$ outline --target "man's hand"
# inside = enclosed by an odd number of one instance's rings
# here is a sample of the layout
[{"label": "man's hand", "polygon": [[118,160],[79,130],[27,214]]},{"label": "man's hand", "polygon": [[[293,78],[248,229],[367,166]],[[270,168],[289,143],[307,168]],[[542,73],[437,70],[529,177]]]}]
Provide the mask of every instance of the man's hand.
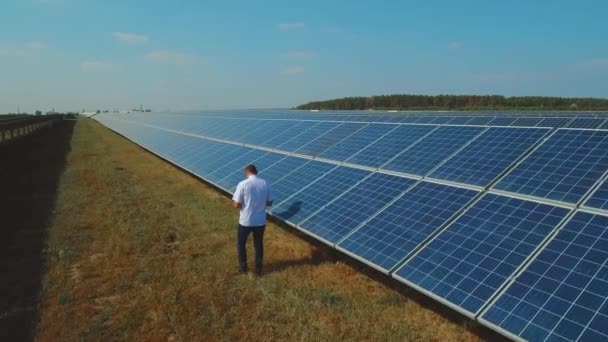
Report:
[{"label": "man's hand", "polygon": [[239,208],[240,210],[241,206],[241,203],[239,202],[233,202],[233,204],[235,208]]}]

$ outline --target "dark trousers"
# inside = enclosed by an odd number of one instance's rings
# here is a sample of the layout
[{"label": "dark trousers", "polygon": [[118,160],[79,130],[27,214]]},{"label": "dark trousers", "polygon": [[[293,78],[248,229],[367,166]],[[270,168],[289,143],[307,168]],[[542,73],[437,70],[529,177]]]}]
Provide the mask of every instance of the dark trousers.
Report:
[{"label": "dark trousers", "polygon": [[255,251],[255,265],[256,271],[261,271],[263,262],[263,239],[265,228],[265,226],[253,227],[248,227],[238,224],[237,242],[237,246],[239,261],[239,271],[247,271],[247,259],[246,244],[249,234],[253,232],[253,239]]}]

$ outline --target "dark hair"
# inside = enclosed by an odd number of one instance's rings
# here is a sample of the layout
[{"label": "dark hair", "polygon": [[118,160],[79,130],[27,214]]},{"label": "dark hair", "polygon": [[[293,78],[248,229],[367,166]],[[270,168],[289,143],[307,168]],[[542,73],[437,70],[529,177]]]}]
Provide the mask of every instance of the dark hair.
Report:
[{"label": "dark hair", "polygon": [[245,167],[245,170],[254,175],[257,175],[258,172],[256,166],[252,164],[250,164]]}]

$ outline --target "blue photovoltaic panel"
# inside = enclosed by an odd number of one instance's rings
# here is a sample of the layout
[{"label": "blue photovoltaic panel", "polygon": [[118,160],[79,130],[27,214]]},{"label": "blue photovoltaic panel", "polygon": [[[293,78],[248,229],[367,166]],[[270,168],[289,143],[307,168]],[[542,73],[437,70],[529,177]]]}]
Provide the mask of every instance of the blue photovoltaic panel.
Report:
[{"label": "blue photovoltaic panel", "polygon": [[257,159],[268,153],[267,151],[255,149],[248,149],[248,151],[242,155],[234,157],[229,159],[222,165],[208,175],[212,177],[217,177],[218,181],[222,179],[228,175],[239,170],[243,170],[244,167],[252,162]]},{"label": "blue photovoltaic panel", "polygon": [[608,275],[608,217],[582,212],[578,212],[559,232],[484,314],[482,318],[493,325],[514,335],[532,341],[608,341]]},{"label": "blue photovoltaic panel", "polygon": [[393,268],[404,258],[460,210],[478,194],[479,192],[470,190],[427,182],[421,182],[407,192],[400,198],[338,244],[339,247],[378,267],[387,271]]},{"label": "blue photovoltaic panel", "polygon": [[373,167],[378,167],[385,163],[422,137],[436,128],[438,126],[426,125],[399,125],[398,127],[377,141],[362,150],[347,160],[347,162],[357,164]]},{"label": "blue photovoltaic panel", "polygon": [[559,207],[492,194],[487,194],[470,208],[396,272],[397,276],[424,289],[473,315],[477,313],[481,308],[548,236],[568,214],[569,210]]},{"label": "blue photovoltaic panel", "polygon": [[446,124],[452,120],[452,117],[450,116],[436,116],[438,117],[433,117],[426,121],[425,123],[438,124]]},{"label": "blue photovoltaic panel", "polygon": [[585,206],[595,208],[601,209],[608,210],[608,181],[604,181],[599,188],[595,190],[591,197],[586,201]]},{"label": "blue photovoltaic panel", "polygon": [[560,129],[554,134],[496,185],[497,189],[520,193],[564,202],[577,203],[588,190],[601,178],[608,168],[608,131],[580,130]]},{"label": "blue photovoltaic panel", "polygon": [[348,167],[339,167],[319,178],[311,185],[298,192],[275,208],[272,209],[272,214],[292,223],[297,224],[315,212],[367,176],[371,172]]},{"label": "blue photovoltaic panel", "polygon": [[572,121],[572,118],[564,117],[554,117],[550,118],[545,118],[535,126],[540,127],[555,127],[559,128],[562,127],[566,127],[569,122]]},{"label": "blue photovoltaic panel", "polygon": [[466,124],[474,118],[470,116],[454,116],[456,117],[449,116],[450,120],[446,123],[448,124],[455,125],[462,125]]},{"label": "blue photovoltaic panel", "polygon": [[527,117],[520,117],[510,124],[510,126],[518,126],[522,127],[524,126],[529,127],[533,127],[540,123],[542,119],[541,118]]},{"label": "blue photovoltaic panel", "polygon": [[487,125],[494,126],[509,126],[518,118],[512,117],[496,117],[488,123],[487,124]]},{"label": "blue photovoltaic panel", "polygon": [[404,191],[413,185],[416,181],[406,178],[379,173],[374,173],[359,184],[342,195],[342,196],[302,223],[305,229],[331,243],[336,243],[386,205]]},{"label": "blue photovoltaic panel", "polygon": [[248,133],[234,139],[237,141],[249,144],[259,145],[263,142],[268,140],[269,137],[273,137],[279,134],[289,127],[293,126],[298,122],[294,122],[279,120],[260,120],[261,124],[256,127],[257,128],[248,132]]},{"label": "blue photovoltaic panel", "polygon": [[598,128],[604,123],[605,119],[595,118],[575,118],[569,123],[567,127],[570,128],[586,128],[593,129]]},{"label": "blue photovoltaic panel", "polygon": [[467,125],[487,125],[496,118],[492,117],[484,116],[473,116],[472,119],[467,122]]},{"label": "blue photovoltaic panel", "polygon": [[318,155],[334,145],[357,131],[366,125],[365,124],[355,123],[343,123],[307,144],[297,149],[296,152],[299,153],[314,156]]},{"label": "blue photovoltaic panel", "polygon": [[240,160],[236,166],[235,171],[229,174],[218,182],[221,185],[230,190],[234,190],[240,181],[244,180],[244,169],[246,165],[251,163],[255,165],[257,169],[260,174],[270,167],[274,164],[287,157],[286,155],[275,153],[270,152],[258,156],[255,160],[250,159],[253,155],[247,155],[248,160]]},{"label": "blue photovoltaic panel", "polygon": [[485,128],[481,127],[461,126],[442,126],[425,137],[382,167],[384,169],[396,171],[415,175],[424,176],[443,161],[482,132]]},{"label": "blue photovoltaic panel", "polygon": [[550,130],[542,128],[527,128],[493,127],[485,132],[431,173],[430,177],[481,186],[487,186],[525,152],[537,143]]},{"label": "blue photovoltaic panel", "polygon": [[[312,160],[299,168],[296,172],[291,172],[277,182],[275,183],[270,183],[273,195],[274,204],[279,205],[288,198],[319,178],[336,167],[336,165]],[[271,167],[269,170],[271,173],[274,167]],[[265,177],[262,173],[261,177]]]},{"label": "blue photovoltaic panel", "polygon": [[369,124],[352,135],[341,141],[321,154],[320,157],[340,161],[346,160],[366,147],[390,131],[397,128],[397,125],[381,124]]},{"label": "blue photovoltaic panel", "polygon": [[291,121],[290,119],[291,126],[289,126],[280,132],[273,131],[269,132],[265,135],[266,139],[262,139],[258,144],[262,146],[272,148],[276,148],[281,145],[285,143],[289,140],[302,133],[310,129],[319,123],[315,121]]},{"label": "blue photovoltaic panel", "polygon": [[603,129],[608,129],[608,118],[602,125],[600,128]]},{"label": "blue photovoltaic panel", "polygon": [[285,151],[295,151],[314,140],[321,136],[325,134],[339,125],[339,123],[333,122],[319,122],[318,124],[309,129],[294,136],[293,137],[277,147],[277,149]]},{"label": "blue photovoltaic panel", "polygon": [[[271,189],[280,180],[286,176],[297,170],[301,167],[310,162],[310,160],[302,158],[289,156],[284,158],[267,168],[262,168],[259,172],[260,177],[266,180],[271,183]],[[275,197],[275,205],[281,199],[276,196]]]}]

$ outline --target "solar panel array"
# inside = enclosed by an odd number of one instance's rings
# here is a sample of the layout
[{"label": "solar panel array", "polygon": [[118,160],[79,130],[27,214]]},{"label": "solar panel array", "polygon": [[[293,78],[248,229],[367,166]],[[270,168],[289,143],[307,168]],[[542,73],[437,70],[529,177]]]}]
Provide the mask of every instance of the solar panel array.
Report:
[{"label": "solar panel array", "polygon": [[364,112],[226,111],[218,112],[171,114],[154,113],[100,114],[93,118],[143,147],[232,194],[241,177],[244,164],[253,163],[259,167],[261,177],[269,180],[274,190],[275,204],[269,214],[513,339],[546,340],[608,340],[608,129],[608,113],[431,113],[371,114]]}]

